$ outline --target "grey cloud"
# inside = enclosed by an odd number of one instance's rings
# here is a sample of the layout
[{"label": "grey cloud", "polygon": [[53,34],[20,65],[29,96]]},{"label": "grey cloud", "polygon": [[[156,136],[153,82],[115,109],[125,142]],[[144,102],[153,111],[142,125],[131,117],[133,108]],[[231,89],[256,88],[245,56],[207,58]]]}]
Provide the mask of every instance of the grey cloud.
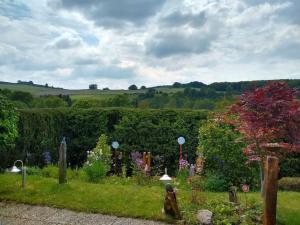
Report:
[{"label": "grey cloud", "polygon": [[177,26],[188,25],[193,27],[197,27],[202,26],[205,22],[206,21],[205,12],[200,12],[196,14],[185,13],[179,12],[181,11],[176,11],[162,18],[160,22],[161,22],[162,25],[170,27],[171,25],[172,27]]},{"label": "grey cloud", "polygon": [[202,34],[198,31],[191,34],[188,34],[180,31],[176,32],[167,32],[169,33],[158,34],[151,38],[151,40],[146,44],[147,52],[157,57],[166,57],[174,55],[182,54],[199,53],[197,54],[203,53],[209,51],[210,46],[211,42],[215,37],[211,35],[206,36]]},{"label": "grey cloud", "polygon": [[90,67],[79,67],[75,69],[73,74],[71,74],[75,77],[88,77],[99,78],[103,78],[116,79],[114,80],[121,79],[125,79],[132,78],[136,76],[135,72],[130,68],[123,68],[115,66],[102,66],[104,67],[98,66],[94,66]]},{"label": "grey cloud", "polygon": [[53,0],[49,1],[49,5],[53,7],[62,8],[68,10],[76,10],[82,13],[87,18],[95,22],[96,25],[113,28],[118,27],[130,24],[139,25],[143,24],[148,18],[156,14],[165,2],[167,0],[84,0]]}]

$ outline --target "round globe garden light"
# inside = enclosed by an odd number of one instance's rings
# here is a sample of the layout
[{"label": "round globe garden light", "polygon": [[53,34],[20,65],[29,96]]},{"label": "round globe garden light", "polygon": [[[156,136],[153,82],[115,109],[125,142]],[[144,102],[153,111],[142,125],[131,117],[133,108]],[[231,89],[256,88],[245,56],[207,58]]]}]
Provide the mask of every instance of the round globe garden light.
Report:
[{"label": "round globe garden light", "polygon": [[182,146],[185,142],[185,138],[183,137],[179,137],[177,140],[177,141],[180,146],[180,155],[179,160],[182,160],[183,159],[182,154]]},{"label": "round globe garden light", "polygon": [[172,178],[168,176],[167,172],[167,168],[165,168],[165,174],[160,178],[160,182],[161,180],[166,186],[169,182],[170,184],[170,182],[172,179]]},{"label": "round globe garden light", "polygon": [[[10,172],[15,173],[20,173],[18,172],[22,171],[22,187],[24,190],[25,186],[26,170],[26,166],[25,168],[22,160],[16,160],[14,163],[14,164],[11,170],[10,171]],[[21,164],[21,171],[20,169],[16,167],[16,163],[17,163],[20,162]]]},{"label": "round globe garden light", "polygon": [[119,143],[117,141],[113,141],[115,142],[112,142],[112,146],[115,150],[119,147]]}]

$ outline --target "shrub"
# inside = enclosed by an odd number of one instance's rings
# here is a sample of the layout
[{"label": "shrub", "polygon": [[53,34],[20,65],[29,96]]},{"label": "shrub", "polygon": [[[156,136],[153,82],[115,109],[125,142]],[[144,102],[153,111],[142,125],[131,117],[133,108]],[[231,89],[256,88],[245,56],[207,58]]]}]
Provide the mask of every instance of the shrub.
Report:
[{"label": "shrub", "polygon": [[178,171],[176,175],[176,181],[177,179],[180,183],[184,183],[188,181],[187,180],[189,176],[189,169],[187,168],[183,168],[179,170]]},{"label": "shrub", "polygon": [[262,208],[261,210],[261,205],[258,204],[254,201],[249,201],[247,206],[246,208],[244,204],[237,205],[227,202],[225,202],[217,200],[218,201],[210,201],[206,203],[205,207],[213,212],[213,221],[215,225],[235,224],[239,224],[256,225],[262,224],[261,218]]},{"label": "shrub", "polygon": [[44,167],[41,172],[42,176],[52,178],[58,178],[59,174],[59,170],[57,166],[51,165],[47,165],[49,166]]},{"label": "shrub", "polygon": [[92,163],[88,164],[85,164],[85,166],[83,168],[84,171],[87,176],[88,181],[96,183],[100,181],[105,177],[108,170],[109,169],[107,165],[103,162],[99,160],[97,160]]},{"label": "shrub", "polygon": [[105,177],[108,172],[109,172],[111,161],[111,154],[110,147],[107,143],[107,136],[103,134],[99,137],[96,147],[89,154],[86,162],[84,166],[84,170],[90,182],[98,182]]},{"label": "shrub", "polygon": [[278,186],[280,190],[291,191],[298,191],[299,193],[300,189],[300,177],[283,177],[285,178],[281,178],[278,183]]},{"label": "shrub", "polygon": [[32,175],[37,176],[41,175],[41,169],[38,167],[26,167],[26,174],[28,175]]},{"label": "shrub", "polygon": [[208,172],[207,177],[204,181],[203,185],[203,189],[206,191],[218,192],[227,191],[228,189],[228,184],[225,179],[221,175],[210,173],[209,174]]},{"label": "shrub", "polygon": [[240,138],[240,134],[235,131],[233,127],[223,122],[217,117],[213,117],[203,123],[202,124],[199,131],[199,143],[200,141],[199,151],[203,152],[205,159],[204,168],[204,172],[210,171],[214,171],[214,173],[220,175],[226,182],[228,186],[234,185],[235,186],[239,186],[244,183],[248,183],[252,186],[256,186],[257,179],[258,175],[258,167],[254,168],[249,167],[246,163],[247,159],[242,150],[245,146],[244,142],[236,141]]}]

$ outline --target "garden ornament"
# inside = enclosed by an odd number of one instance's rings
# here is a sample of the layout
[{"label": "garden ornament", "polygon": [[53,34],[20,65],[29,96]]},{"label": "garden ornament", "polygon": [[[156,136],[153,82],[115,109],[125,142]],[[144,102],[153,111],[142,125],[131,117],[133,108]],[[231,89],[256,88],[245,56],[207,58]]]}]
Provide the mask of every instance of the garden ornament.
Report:
[{"label": "garden ornament", "polygon": [[235,186],[231,186],[229,189],[229,202],[236,203],[234,204],[238,203],[237,194],[237,187]]},{"label": "garden ornament", "polygon": [[195,168],[194,164],[191,164],[190,167],[189,172],[189,176],[192,177],[195,175]]},{"label": "garden ornament", "polygon": [[167,184],[166,187],[166,192],[164,204],[164,210],[165,214],[169,215],[177,219],[181,219],[181,217],[178,206],[176,196],[176,194],[171,184]]}]

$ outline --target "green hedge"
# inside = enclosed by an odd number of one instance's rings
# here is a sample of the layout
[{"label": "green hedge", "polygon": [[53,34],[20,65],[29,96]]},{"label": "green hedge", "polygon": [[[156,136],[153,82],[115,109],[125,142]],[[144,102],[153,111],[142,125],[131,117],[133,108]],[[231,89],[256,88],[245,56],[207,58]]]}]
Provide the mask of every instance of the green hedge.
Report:
[{"label": "green hedge", "polygon": [[278,183],[278,186],[280,190],[291,191],[295,191],[300,192],[300,177],[284,177],[280,179]]},{"label": "green hedge", "polygon": [[130,151],[149,151],[154,155],[161,155],[165,157],[165,162],[171,173],[177,168],[179,154],[177,139],[182,134],[186,139],[186,143],[184,146],[184,153],[192,160],[195,156],[195,151],[198,144],[198,130],[200,121],[207,118],[207,111],[177,110],[150,110],[115,108],[93,108],[91,109],[44,109],[20,110],[19,131],[19,139],[17,145],[17,152],[22,153],[23,157],[29,153],[28,164],[34,165],[43,166],[43,152],[47,151],[51,152],[52,162],[57,162],[59,143],[63,136],[67,137],[68,157],[68,162],[73,166],[81,166],[86,157],[86,151],[94,148],[97,140],[101,133],[105,133],[109,137],[109,141],[117,140],[120,144],[120,149],[124,154],[124,162],[129,162]]}]

